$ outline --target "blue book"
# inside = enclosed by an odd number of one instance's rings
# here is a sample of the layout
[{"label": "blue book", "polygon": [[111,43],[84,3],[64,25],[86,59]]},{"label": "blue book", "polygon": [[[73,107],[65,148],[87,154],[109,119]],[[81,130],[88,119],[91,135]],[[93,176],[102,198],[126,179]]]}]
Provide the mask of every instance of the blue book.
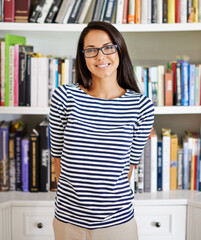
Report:
[{"label": "blue book", "polygon": [[182,106],[188,106],[189,104],[189,62],[187,61],[182,61],[181,69],[182,81]]},{"label": "blue book", "polygon": [[115,0],[107,0],[107,2],[104,14],[103,21],[111,23],[114,11],[115,4]]},{"label": "blue book", "polygon": [[28,138],[24,138],[22,139],[21,148],[21,152],[22,164],[21,162],[22,166],[22,191],[24,192],[28,192],[29,190],[29,140]]},{"label": "blue book", "polygon": [[190,64],[189,71],[189,76],[190,74],[189,79],[189,106],[194,106],[195,104],[195,72],[196,66],[194,64]]},{"label": "blue book", "polygon": [[162,142],[160,139],[157,144],[157,149],[158,147],[157,152],[157,191],[162,191]]},{"label": "blue book", "polygon": [[154,105],[155,106],[159,105],[157,103],[157,96],[158,80],[158,67],[150,67],[149,70],[149,77],[151,82],[149,86],[152,88],[148,90],[150,91],[148,92],[151,92],[151,98]]},{"label": "blue book", "polygon": [[143,75],[144,89],[144,95],[148,97],[148,69],[146,68],[145,67],[143,71]]}]

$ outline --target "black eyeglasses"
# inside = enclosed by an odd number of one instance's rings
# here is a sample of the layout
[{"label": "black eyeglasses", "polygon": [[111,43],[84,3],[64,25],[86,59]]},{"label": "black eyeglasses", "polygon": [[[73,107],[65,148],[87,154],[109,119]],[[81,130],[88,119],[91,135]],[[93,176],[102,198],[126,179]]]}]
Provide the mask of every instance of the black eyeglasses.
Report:
[{"label": "black eyeglasses", "polygon": [[110,55],[115,53],[118,46],[115,44],[113,45],[109,45],[99,48],[88,48],[84,50],[81,51],[84,53],[84,54],[86,58],[92,58],[97,56],[99,52],[100,49],[101,51],[104,55]]}]

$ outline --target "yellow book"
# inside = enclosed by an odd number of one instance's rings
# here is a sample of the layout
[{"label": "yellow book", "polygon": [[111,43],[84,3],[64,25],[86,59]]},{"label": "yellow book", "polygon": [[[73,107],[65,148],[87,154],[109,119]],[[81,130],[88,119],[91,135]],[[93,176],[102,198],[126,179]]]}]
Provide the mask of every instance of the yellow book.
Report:
[{"label": "yellow book", "polygon": [[198,8],[199,4],[199,0],[193,0],[193,21],[194,23],[198,23],[199,21],[199,6]]},{"label": "yellow book", "polygon": [[168,23],[175,23],[175,0],[168,0]]},{"label": "yellow book", "polygon": [[61,65],[61,85],[65,84],[65,73],[66,75],[65,70],[65,62],[62,62]]},{"label": "yellow book", "polygon": [[170,190],[176,190],[177,188],[177,158],[178,142],[178,136],[176,135],[171,135],[170,152]]}]

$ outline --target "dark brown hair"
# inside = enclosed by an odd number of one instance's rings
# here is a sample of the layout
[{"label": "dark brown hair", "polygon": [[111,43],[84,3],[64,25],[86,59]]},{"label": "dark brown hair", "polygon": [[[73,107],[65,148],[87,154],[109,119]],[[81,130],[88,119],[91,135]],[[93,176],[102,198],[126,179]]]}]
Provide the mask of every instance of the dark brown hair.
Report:
[{"label": "dark brown hair", "polygon": [[88,23],[88,24],[82,31],[78,42],[76,59],[75,62],[75,66],[76,82],[83,86],[85,88],[89,90],[91,89],[92,83],[91,74],[86,65],[85,60],[84,54],[82,52],[83,49],[85,36],[92,30],[102,30],[106,32],[110,37],[113,43],[113,44],[117,44],[118,48],[117,48],[119,56],[119,65],[117,71],[117,79],[119,86],[120,86],[125,89],[129,89],[133,90],[137,92],[140,92],[136,81],[134,75],[133,68],[128,52],[126,44],[123,37],[119,31],[111,24],[106,22],[100,21],[92,21]]}]

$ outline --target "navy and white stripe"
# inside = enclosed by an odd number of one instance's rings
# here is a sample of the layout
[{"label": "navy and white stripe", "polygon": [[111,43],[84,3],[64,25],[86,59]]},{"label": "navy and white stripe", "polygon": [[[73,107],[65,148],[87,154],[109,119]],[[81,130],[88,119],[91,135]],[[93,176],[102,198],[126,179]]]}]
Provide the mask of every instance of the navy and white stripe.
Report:
[{"label": "navy and white stripe", "polygon": [[134,215],[133,204],[132,206],[133,196],[127,177],[130,164],[138,164],[143,149],[151,130],[154,118],[154,110],[153,105],[149,98],[142,95],[131,90],[127,90],[123,96],[113,99],[98,99],[87,94],[77,85],[64,85],[56,89],[51,100],[50,116],[51,146],[51,157],[61,158],[61,172],[57,191],[55,216],[59,220],[67,223],[71,223],[89,229],[94,229],[112,226],[129,221]]}]

